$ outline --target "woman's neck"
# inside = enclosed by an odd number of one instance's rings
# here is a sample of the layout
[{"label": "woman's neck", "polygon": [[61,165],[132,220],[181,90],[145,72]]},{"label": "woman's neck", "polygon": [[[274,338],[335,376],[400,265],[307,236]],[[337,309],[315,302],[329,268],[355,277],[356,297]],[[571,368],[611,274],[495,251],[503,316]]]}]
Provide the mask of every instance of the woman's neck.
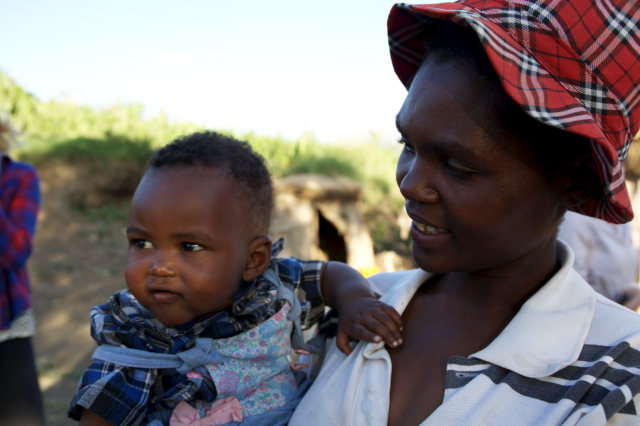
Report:
[{"label": "woman's neck", "polygon": [[554,237],[541,246],[519,258],[498,266],[479,271],[465,272],[450,272],[425,283],[420,291],[426,291],[432,294],[441,293],[448,293],[456,298],[460,303],[473,305],[477,307],[496,308],[502,307],[507,310],[517,312],[522,305],[559,270],[560,266],[556,250],[556,241]]}]

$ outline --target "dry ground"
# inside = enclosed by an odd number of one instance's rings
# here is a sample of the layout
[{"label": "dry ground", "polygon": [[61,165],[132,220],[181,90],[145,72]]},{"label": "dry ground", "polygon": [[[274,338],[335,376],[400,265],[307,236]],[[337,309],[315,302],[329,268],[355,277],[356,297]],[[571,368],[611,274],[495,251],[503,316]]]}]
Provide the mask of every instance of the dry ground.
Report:
[{"label": "dry ground", "polygon": [[32,287],[32,298],[37,321],[37,333],[34,339],[36,358],[47,417],[47,426],[78,425],[66,417],[66,410],[75,390],[79,378],[83,371],[90,363],[90,356],[96,346],[89,334],[89,311],[92,306],[105,302],[111,293],[124,288],[123,269],[126,258],[127,243],[124,234],[127,205],[122,203],[118,209],[114,205],[82,212],[71,209],[59,189],[46,184],[47,180],[43,177],[43,203],[34,244],[34,250],[28,265]]}]

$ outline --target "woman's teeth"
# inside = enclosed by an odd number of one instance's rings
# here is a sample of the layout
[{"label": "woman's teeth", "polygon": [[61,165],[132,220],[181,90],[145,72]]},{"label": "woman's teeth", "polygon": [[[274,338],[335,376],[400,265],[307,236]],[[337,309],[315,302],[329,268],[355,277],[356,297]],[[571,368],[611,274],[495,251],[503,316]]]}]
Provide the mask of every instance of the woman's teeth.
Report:
[{"label": "woman's teeth", "polygon": [[424,224],[414,221],[413,222],[416,228],[417,228],[421,231],[428,234],[433,234],[444,233],[447,231],[446,230],[439,228],[428,226]]}]

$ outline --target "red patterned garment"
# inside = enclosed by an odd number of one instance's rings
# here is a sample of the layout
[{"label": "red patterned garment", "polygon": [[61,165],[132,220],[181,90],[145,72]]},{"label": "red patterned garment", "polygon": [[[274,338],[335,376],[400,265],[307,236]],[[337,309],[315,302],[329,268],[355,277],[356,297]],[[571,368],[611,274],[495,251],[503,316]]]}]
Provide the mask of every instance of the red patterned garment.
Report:
[{"label": "red patterned garment", "polygon": [[0,331],[10,328],[11,322],[31,306],[28,278],[25,263],[31,252],[32,242],[35,229],[40,200],[39,181],[35,170],[31,165],[11,161],[8,157],[0,155]]},{"label": "red patterned garment", "polygon": [[388,31],[392,62],[396,73],[405,86],[409,86],[424,57],[421,35],[433,18],[447,20],[472,28],[478,36],[508,95],[532,117],[546,124],[589,138],[605,193],[604,199],[593,199],[576,209],[580,213],[616,223],[625,223],[634,218],[625,182],[622,166],[631,142],[640,127],[640,8],[636,1],[622,0],[461,0],[460,2],[428,5],[396,4],[389,15]]}]

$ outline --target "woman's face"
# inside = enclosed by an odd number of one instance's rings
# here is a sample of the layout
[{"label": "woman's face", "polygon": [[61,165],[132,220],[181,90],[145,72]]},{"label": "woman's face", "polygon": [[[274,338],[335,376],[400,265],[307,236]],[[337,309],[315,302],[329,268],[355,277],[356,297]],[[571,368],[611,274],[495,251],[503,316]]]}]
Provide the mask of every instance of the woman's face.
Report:
[{"label": "woman's face", "polygon": [[526,143],[527,128],[516,134],[508,132],[498,124],[498,104],[505,93],[498,85],[481,76],[466,61],[452,59],[440,62],[428,57],[416,75],[396,120],[404,146],[397,165],[397,182],[406,201],[407,212],[413,220],[411,232],[415,262],[423,269],[434,273],[482,271],[499,268],[535,252],[555,239],[555,229],[565,211],[559,203],[558,193],[543,175]]}]

